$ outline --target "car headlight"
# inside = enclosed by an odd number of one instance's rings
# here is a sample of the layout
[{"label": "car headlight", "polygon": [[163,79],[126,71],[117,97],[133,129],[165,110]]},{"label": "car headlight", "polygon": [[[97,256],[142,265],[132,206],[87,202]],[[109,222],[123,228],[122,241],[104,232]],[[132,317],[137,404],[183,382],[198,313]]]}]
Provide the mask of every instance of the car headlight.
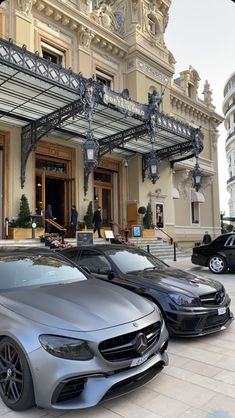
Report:
[{"label": "car headlight", "polygon": [[93,355],[88,346],[86,342],[82,340],[66,337],[54,335],[40,335],[39,340],[41,345],[46,351],[54,356],[59,357],[64,359],[75,360],[83,361],[92,359]]},{"label": "car headlight", "polygon": [[198,299],[194,297],[190,297],[186,295],[182,294],[170,294],[169,297],[178,305],[186,307],[191,307],[200,306],[200,303]]}]

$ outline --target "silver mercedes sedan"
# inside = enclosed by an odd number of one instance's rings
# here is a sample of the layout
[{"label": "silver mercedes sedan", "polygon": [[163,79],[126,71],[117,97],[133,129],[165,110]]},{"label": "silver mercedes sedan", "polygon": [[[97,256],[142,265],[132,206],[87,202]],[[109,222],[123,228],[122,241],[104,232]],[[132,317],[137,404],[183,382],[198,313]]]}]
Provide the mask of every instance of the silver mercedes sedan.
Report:
[{"label": "silver mercedes sedan", "polygon": [[141,297],[125,289],[93,278],[59,254],[46,249],[25,249],[27,250],[0,251],[0,395],[4,403],[10,408],[17,411],[24,410],[35,405],[60,409],[76,409],[90,407],[102,401],[121,395],[142,385],[154,377],[168,362],[167,352],[168,334],[163,318],[155,305]]}]

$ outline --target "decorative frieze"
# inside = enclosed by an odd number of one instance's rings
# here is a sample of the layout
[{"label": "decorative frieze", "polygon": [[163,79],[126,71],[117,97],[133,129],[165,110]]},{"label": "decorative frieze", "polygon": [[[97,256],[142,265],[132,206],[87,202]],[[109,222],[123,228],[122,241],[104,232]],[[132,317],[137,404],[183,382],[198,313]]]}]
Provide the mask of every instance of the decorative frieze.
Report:
[{"label": "decorative frieze", "polygon": [[165,85],[166,84],[167,84],[169,80],[169,76],[161,72],[157,69],[153,67],[141,60],[137,59],[133,59],[128,61],[127,64],[127,71],[130,71],[138,69],[150,77]]}]

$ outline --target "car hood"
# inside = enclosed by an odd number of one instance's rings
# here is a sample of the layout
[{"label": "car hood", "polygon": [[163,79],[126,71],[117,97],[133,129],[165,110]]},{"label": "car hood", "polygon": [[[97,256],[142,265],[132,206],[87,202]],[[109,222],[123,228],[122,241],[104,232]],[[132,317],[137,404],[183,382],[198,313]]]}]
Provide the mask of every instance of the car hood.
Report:
[{"label": "car hood", "polygon": [[163,291],[172,292],[180,292],[186,294],[191,294],[195,296],[199,296],[205,294],[214,292],[219,290],[222,288],[222,284],[215,280],[208,278],[203,278],[187,272],[177,269],[170,267],[158,270],[148,270],[136,273],[131,275],[135,281],[137,277],[139,282],[149,287],[157,287]]},{"label": "car hood", "polygon": [[45,286],[34,288],[23,288],[3,293],[0,298],[0,304],[15,312],[29,319],[50,327],[78,331],[93,331],[115,326],[134,321],[147,315],[154,311],[153,305],[143,298],[127,290],[96,279],[91,279],[80,282]]}]

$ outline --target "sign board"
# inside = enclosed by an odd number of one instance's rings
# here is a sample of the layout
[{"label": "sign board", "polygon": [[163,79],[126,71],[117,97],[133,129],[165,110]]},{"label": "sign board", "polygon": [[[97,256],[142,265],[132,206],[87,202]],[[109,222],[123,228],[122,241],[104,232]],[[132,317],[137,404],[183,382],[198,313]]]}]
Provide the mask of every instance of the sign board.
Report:
[{"label": "sign board", "polygon": [[77,244],[78,246],[87,245],[93,244],[93,232],[89,232],[85,231],[86,232],[80,231],[78,231],[77,234]]},{"label": "sign board", "polygon": [[105,230],[104,232],[106,240],[107,239],[113,239],[114,237],[113,231],[111,230]]},{"label": "sign board", "polygon": [[137,226],[132,226],[132,236],[135,237],[141,237],[142,233],[142,227],[139,225],[135,225]]}]

